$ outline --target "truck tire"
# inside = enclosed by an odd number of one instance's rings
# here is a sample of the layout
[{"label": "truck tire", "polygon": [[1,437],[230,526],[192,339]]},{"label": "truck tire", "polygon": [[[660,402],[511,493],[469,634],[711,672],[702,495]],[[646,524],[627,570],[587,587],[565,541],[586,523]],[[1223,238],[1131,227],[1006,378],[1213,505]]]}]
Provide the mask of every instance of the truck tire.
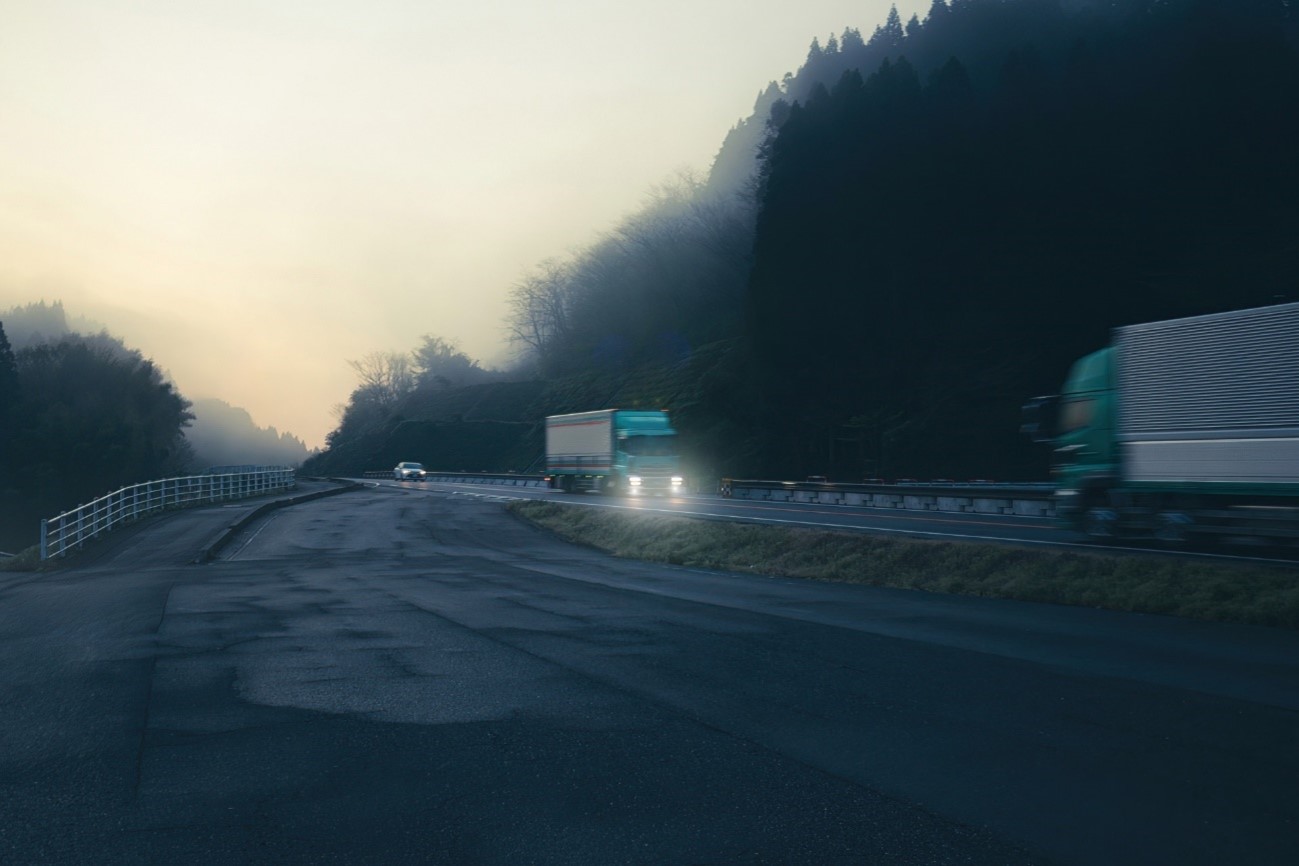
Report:
[{"label": "truck tire", "polygon": [[1183,511],[1168,510],[1159,512],[1155,517],[1154,524],[1154,536],[1161,544],[1171,547],[1181,547],[1186,545],[1190,540],[1193,533],[1194,519]]},{"label": "truck tire", "polygon": [[1119,517],[1117,512],[1111,508],[1094,504],[1084,512],[1082,523],[1083,532],[1092,539],[1104,541],[1113,539],[1118,537],[1119,529]]}]

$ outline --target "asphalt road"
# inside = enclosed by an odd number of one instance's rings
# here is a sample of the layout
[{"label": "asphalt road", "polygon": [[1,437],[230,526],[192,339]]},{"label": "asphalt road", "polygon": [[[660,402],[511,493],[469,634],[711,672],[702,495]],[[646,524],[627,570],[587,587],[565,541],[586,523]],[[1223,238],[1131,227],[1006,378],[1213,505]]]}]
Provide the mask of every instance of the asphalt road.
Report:
[{"label": "asphalt road", "polygon": [[521,499],[544,499],[589,507],[628,509],[649,513],[665,513],[698,518],[893,533],[917,537],[936,537],[1035,544],[1078,546],[1080,537],[1057,526],[1052,519],[1039,517],[876,508],[793,502],[774,502],[725,498],[714,495],[699,494],[668,497],[605,496],[594,494],[565,494],[557,490],[486,484],[472,484],[432,481],[418,482],[355,479],[359,483],[382,487],[487,493]]},{"label": "asphalt road", "polygon": [[0,859],[4,863],[895,863],[1292,863],[1299,818],[1299,634],[1144,616],[650,566],[563,544],[507,515],[488,490],[465,493],[382,486],[284,509],[247,529],[211,565],[186,565],[230,516],[213,509],[173,514],[117,541],[98,558],[50,575],[0,575]]},{"label": "asphalt road", "polygon": [[1172,550],[1152,540],[1122,539],[1104,544],[1061,527],[1053,518],[1008,514],[984,514],[880,508],[800,502],[741,500],[703,494],[668,497],[603,496],[592,494],[565,494],[556,490],[474,483],[355,480],[371,486],[495,494],[506,498],[539,499],[593,507],[772,525],[836,529],[923,538],[998,543],[1044,548],[1115,552],[1192,559],[1261,561],[1281,566],[1299,567],[1299,547],[1267,545],[1257,538],[1230,538],[1219,544],[1194,545],[1185,549]]}]

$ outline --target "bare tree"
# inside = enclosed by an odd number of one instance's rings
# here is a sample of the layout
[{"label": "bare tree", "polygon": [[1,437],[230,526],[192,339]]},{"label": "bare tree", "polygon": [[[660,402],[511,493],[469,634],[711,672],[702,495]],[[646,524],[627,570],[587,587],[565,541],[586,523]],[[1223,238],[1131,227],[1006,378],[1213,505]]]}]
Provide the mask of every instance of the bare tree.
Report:
[{"label": "bare tree", "polygon": [[359,360],[349,360],[348,364],[358,374],[359,382],[356,393],[365,393],[369,401],[384,410],[391,410],[414,389],[417,380],[408,354],[395,352],[371,352]]},{"label": "bare tree", "polygon": [[569,322],[573,291],[573,267],[552,258],[544,261],[531,273],[526,275],[512,289],[507,323],[510,339],[541,359],[559,342],[566,340],[570,333]]}]

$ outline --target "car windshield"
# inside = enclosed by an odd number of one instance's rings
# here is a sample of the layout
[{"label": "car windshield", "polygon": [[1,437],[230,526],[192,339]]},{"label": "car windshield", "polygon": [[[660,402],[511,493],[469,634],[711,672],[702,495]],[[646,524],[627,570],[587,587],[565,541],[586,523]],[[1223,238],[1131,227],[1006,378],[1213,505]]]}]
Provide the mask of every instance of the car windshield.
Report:
[{"label": "car windshield", "polygon": [[400,465],[402,469],[423,469],[422,464],[418,463],[411,463],[407,462]]}]

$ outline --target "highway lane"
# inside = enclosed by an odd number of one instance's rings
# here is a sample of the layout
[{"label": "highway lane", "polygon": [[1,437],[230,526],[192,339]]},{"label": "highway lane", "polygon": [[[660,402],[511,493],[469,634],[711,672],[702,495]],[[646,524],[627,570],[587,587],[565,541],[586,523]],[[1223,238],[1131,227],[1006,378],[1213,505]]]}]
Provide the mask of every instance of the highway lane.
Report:
[{"label": "highway lane", "polygon": [[200,513],[176,513],[121,545],[110,562],[0,583],[0,862],[869,863],[1288,863],[1297,813],[1299,636],[1278,630],[1226,627],[1151,617],[668,568],[618,560],[562,543],[512,518],[485,493],[382,486],[276,512],[230,544],[219,563],[189,567],[195,535],[176,528]]},{"label": "highway lane", "polygon": [[587,506],[629,509],[647,513],[666,513],[710,519],[722,519],[769,524],[844,529],[861,529],[923,537],[942,537],[1038,544],[1077,544],[1077,536],[1060,529],[1050,519],[1015,515],[995,515],[949,512],[931,512],[810,503],[739,500],[704,494],[696,494],[667,497],[607,496],[593,494],[568,494],[547,489],[485,484],[466,484],[430,481],[418,482],[399,482],[386,480],[356,479],[360,483],[385,487],[453,491],[522,499],[540,499]]},{"label": "highway lane", "polygon": [[737,500],[703,494],[668,497],[612,497],[589,494],[565,494],[559,491],[503,485],[436,482],[400,482],[357,478],[357,482],[375,486],[448,491],[513,499],[540,499],[583,506],[777,525],[864,531],[921,538],[1017,544],[1047,549],[1097,550],[1189,558],[1258,561],[1281,565],[1299,565],[1299,547],[1265,547],[1242,538],[1229,545],[1172,550],[1151,541],[1120,540],[1106,545],[1061,528],[1050,518],[1008,514],[984,514],[890,509],[810,503]]}]

